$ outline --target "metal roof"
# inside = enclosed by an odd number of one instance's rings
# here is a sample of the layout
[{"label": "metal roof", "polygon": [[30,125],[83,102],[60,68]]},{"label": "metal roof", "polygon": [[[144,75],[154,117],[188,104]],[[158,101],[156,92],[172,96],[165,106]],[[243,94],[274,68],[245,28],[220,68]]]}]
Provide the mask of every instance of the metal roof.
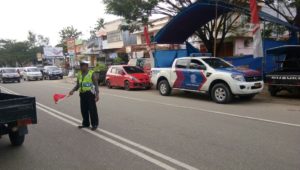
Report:
[{"label": "metal roof", "polygon": [[300,45],[286,45],[282,46],[273,48],[271,48],[266,51],[267,55],[281,55],[289,53],[298,53],[300,56]]},{"label": "metal roof", "polygon": [[[186,8],[172,19],[159,31],[155,37],[155,42],[161,44],[180,44],[187,40],[187,38],[194,34],[195,31],[207,23],[215,18],[216,0],[201,0],[203,1],[198,1]],[[247,15],[250,15],[250,11],[249,8],[245,8],[236,6],[222,1],[218,1],[217,9],[218,17],[223,14],[236,11],[241,12]],[[300,31],[300,28],[294,26],[271,15],[264,12],[260,12],[260,18],[263,20],[278,24],[283,25],[287,27],[292,30]]]}]

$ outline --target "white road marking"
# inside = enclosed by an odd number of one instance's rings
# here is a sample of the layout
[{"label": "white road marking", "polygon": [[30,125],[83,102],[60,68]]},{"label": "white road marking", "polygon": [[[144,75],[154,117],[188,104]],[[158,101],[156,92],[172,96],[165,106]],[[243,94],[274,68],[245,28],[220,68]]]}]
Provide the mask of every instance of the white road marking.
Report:
[{"label": "white road marking", "polygon": [[[159,152],[142,145],[125,138],[110,132],[99,128],[97,130],[101,132],[117,139],[131,145],[148,152],[154,155],[170,162],[177,165],[190,170],[195,170],[198,168],[196,168],[184,163],[170,157]],[[56,113],[67,118],[79,123],[81,123],[81,121],[80,120],[66,114],[49,107],[44,105],[40,103],[38,103],[38,105]]]},{"label": "white road marking", "polygon": [[272,120],[260,118],[255,117],[245,116],[229,113],[217,111],[205,109],[193,107],[178,105],[167,103],[159,102],[137,98],[124,96],[120,95],[111,94],[107,93],[101,93],[105,95],[117,97],[132,100],[142,102],[153,103],[161,105],[169,106],[178,108],[195,110],[200,111],[216,114],[221,115],[240,118],[244,119],[248,119],[252,120],[265,122],[269,123],[273,123],[277,124],[290,126],[295,127],[300,127],[300,124],[291,123],[279,121]]},{"label": "white road marking", "polygon": [[[147,155],[141,152],[129,147],[114,140],[110,138],[106,137],[88,129],[82,129],[85,131],[107,142],[123,149],[129,152],[154,164],[164,169],[169,170],[176,170],[176,169],[162,162]],[[76,126],[77,126],[77,123],[75,123],[67,119],[57,115],[39,106],[37,108],[52,116],[65,122],[71,125]]]},{"label": "white road marking", "polygon": [[[97,130],[103,133],[133,146],[137,148],[141,149],[158,157],[165,160],[170,162],[176,165],[189,170],[197,170],[199,169],[192,166],[172,158],[159,152],[142,145],[125,138],[115,134],[99,128]],[[151,157],[133,149],[127,146],[117,142],[110,138],[108,138],[97,133],[89,130],[83,129],[90,133],[106,141],[124,149],[157,165],[165,169],[176,169],[172,167]],[[73,122],[81,123],[81,121],[80,120],[66,114],[37,102],[36,101],[37,107],[37,108],[49,114],[49,115],[53,116],[74,126],[78,126]],[[1,88],[10,93],[19,95],[19,94],[8,89],[1,86],[0,85]],[[74,121],[69,121],[72,120]]]}]

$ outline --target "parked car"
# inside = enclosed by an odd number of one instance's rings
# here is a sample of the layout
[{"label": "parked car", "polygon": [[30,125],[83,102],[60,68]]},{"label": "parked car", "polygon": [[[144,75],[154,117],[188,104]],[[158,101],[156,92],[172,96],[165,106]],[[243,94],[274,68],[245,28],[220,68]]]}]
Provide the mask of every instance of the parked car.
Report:
[{"label": "parked car", "polygon": [[21,78],[21,77],[19,73],[17,72],[16,68],[2,68],[0,71],[0,82],[4,83],[9,82],[19,82],[20,84]]},{"label": "parked car", "polygon": [[283,90],[286,90],[291,93],[298,92],[300,92],[300,53],[299,55],[300,49],[300,45],[290,45],[288,46],[283,46],[274,48],[267,50],[267,54],[269,55],[273,55],[278,66],[273,72],[267,74],[266,77],[266,81],[268,84],[268,88],[269,92],[272,96],[276,96],[277,93]]},{"label": "parked car", "polygon": [[25,67],[23,71],[22,78],[23,76],[24,81],[37,80],[43,80],[43,76],[41,71],[36,67]]},{"label": "parked car", "polygon": [[222,59],[213,57],[185,57],[174,60],[172,68],[153,68],[151,81],[159,91],[161,95],[166,96],[171,95],[172,89],[176,89],[191,92],[200,92],[209,94],[214,101],[218,103],[228,103],[232,100],[234,96],[239,96],[240,98],[251,99],[263,90],[263,86],[262,75],[258,71],[247,69],[239,69]]},{"label": "parked car", "polygon": [[55,79],[63,79],[63,73],[61,69],[56,66],[45,66],[42,72],[43,72],[43,78],[46,79],[50,80]]},{"label": "parked car", "polygon": [[36,124],[37,122],[37,118],[35,98],[31,97],[15,95],[3,93],[0,92],[0,136],[9,134],[8,135],[12,145],[17,146],[22,145],[25,139],[25,135],[29,132],[28,131],[27,125],[32,124]]},{"label": "parked car", "polygon": [[150,89],[151,87],[150,78],[144,71],[137,67],[133,66],[121,65],[117,65],[119,66],[111,66],[108,70],[106,74],[106,84],[108,88],[117,87],[122,87],[126,90],[137,89]]}]

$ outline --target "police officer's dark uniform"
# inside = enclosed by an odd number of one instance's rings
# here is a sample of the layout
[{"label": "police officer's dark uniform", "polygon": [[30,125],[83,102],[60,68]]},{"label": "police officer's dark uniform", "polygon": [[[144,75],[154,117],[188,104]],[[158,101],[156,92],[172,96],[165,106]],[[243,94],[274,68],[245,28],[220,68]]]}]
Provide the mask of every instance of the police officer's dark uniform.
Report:
[{"label": "police officer's dark uniform", "polygon": [[[90,126],[90,122],[92,126],[92,130],[96,130],[98,126],[99,122],[97,108],[96,103],[99,99],[99,89],[97,79],[94,74],[95,73],[91,70],[87,70],[86,72],[80,71],[79,72],[77,78],[77,83],[76,85],[70,93],[72,95],[75,91],[79,90],[80,96],[80,101],[81,111],[83,119],[82,124],[83,125],[77,127],[81,128],[87,128]],[[80,62],[81,66],[85,64],[88,65],[88,62],[84,61]]]}]

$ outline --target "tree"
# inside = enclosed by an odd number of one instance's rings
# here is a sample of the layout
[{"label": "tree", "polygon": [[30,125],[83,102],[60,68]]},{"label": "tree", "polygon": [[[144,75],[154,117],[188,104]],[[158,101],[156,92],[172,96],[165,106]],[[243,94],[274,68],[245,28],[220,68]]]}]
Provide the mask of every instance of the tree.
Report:
[{"label": "tree", "polygon": [[96,32],[103,28],[105,28],[104,24],[105,22],[103,18],[99,18],[96,22],[96,24],[94,28],[90,30],[90,39],[94,39],[98,36],[96,36]]},{"label": "tree", "polygon": [[36,34],[31,31],[28,31],[28,34],[27,39],[31,47],[32,45],[32,47],[35,46],[37,40],[36,35]]},{"label": "tree", "polygon": [[19,42],[12,40],[1,40],[2,47],[0,49],[0,65],[3,66],[14,66],[17,64],[21,66],[23,66],[29,63],[34,61],[35,59],[38,48],[31,48],[31,46],[30,42],[26,41]]},{"label": "tree", "polygon": [[300,20],[298,19],[300,16],[300,0],[276,0],[278,1],[272,0],[258,0],[261,2],[265,3],[267,7],[271,9],[277,14],[281,17],[283,18],[292,25],[294,25],[299,24]]},{"label": "tree", "polygon": [[[278,16],[278,17],[282,18],[292,25],[294,25],[300,27],[300,0],[277,0],[277,2],[274,0],[265,0],[267,1],[260,0],[260,1],[265,3],[267,7],[273,10]],[[282,30],[283,29],[282,26],[274,25],[273,23],[273,30],[275,30],[280,33]],[[300,42],[300,38],[299,36],[299,40]],[[270,29],[269,31],[271,31]]]},{"label": "tree", "polygon": [[101,28],[105,28],[105,22],[103,18],[99,18],[97,21],[96,25],[94,29],[95,30],[99,31]]},{"label": "tree", "polygon": [[80,38],[78,37],[82,35],[82,32],[77,30],[77,29],[72,26],[68,26],[68,27],[63,28],[59,33],[61,40],[62,45],[67,39],[75,38],[74,39]]},{"label": "tree", "polygon": [[50,41],[48,37],[44,37],[43,35],[37,34],[31,31],[28,31],[28,35],[27,37],[28,43],[29,43],[31,47],[40,47],[47,46],[49,45],[49,41]]},{"label": "tree", "polygon": [[[124,17],[128,25],[124,27],[121,26],[121,28],[126,29],[133,31],[137,28],[139,28],[135,25],[150,25],[149,16],[154,14],[158,14],[173,17],[184,9],[192,4],[197,1],[200,2],[203,0],[121,0],[102,0],[106,6],[106,12],[115,15],[119,16]],[[205,45],[209,52],[213,52],[215,36],[218,35],[217,53],[221,50],[225,40],[227,34],[236,30],[235,23],[239,18],[242,14],[236,10],[232,12],[220,15],[217,21],[213,20],[209,22],[195,32],[195,35],[199,37]],[[236,5],[243,6],[249,6],[248,1],[244,0],[222,0],[223,2],[232,3]],[[293,6],[293,2],[290,6],[286,5],[285,8],[288,8],[288,12]],[[298,4],[300,0],[294,0],[296,3],[294,7]],[[273,4],[269,0],[267,5]],[[294,18],[291,19],[294,20]]]}]

